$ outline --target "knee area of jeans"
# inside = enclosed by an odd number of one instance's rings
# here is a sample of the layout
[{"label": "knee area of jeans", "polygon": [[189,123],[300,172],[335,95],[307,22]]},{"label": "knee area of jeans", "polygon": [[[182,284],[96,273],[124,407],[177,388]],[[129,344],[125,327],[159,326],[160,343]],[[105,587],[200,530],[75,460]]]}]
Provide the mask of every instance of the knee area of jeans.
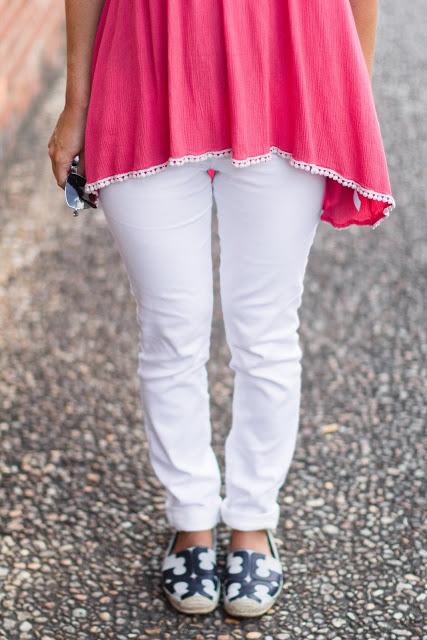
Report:
[{"label": "knee area of jeans", "polygon": [[150,354],[173,359],[183,359],[189,357],[202,357],[203,361],[209,357],[212,310],[211,305],[207,303],[204,307],[199,306],[192,308],[191,314],[179,316],[167,322],[161,314],[146,321],[141,314],[139,344],[139,355],[140,361]]},{"label": "knee area of jeans", "polygon": [[303,353],[299,332],[299,320],[297,316],[292,323],[285,324],[279,329],[261,329],[255,332],[249,328],[245,329],[240,325],[226,324],[226,340],[232,356],[230,365],[246,369],[265,366],[278,367],[285,365],[288,370],[292,362],[297,366],[298,372]]},{"label": "knee area of jeans", "polygon": [[302,359],[303,353],[298,334],[295,334],[290,339],[274,340],[262,339],[250,341],[240,341],[228,336],[227,341],[231,354],[229,364],[232,369],[249,373],[254,376],[259,376],[285,384],[289,385],[289,379],[297,380],[301,377]]},{"label": "knee area of jeans", "polygon": [[258,377],[281,388],[293,389],[299,388],[302,374],[302,351],[297,345],[292,349],[282,349],[278,351],[276,348],[262,351],[254,347],[250,349],[244,348],[233,343],[230,347],[232,355],[229,361],[229,366],[232,370],[252,376],[254,378]]},{"label": "knee area of jeans", "polygon": [[203,299],[203,296],[192,304],[180,309],[175,307],[167,312],[150,312],[150,315],[143,311],[138,314],[140,319],[140,327],[144,335],[167,339],[187,340],[205,336],[210,327],[212,317],[213,303],[209,298]]},{"label": "knee area of jeans", "polygon": [[253,307],[242,304],[225,302],[222,306],[226,335],[231,339],[245,346],[255,345],[265,343],[275,343],[279,345],[283,343],[292,343],[298,339],[298,331],[300,323],[299,307],[303,296],[299,296],[291,302],[273,306],[268,311],[263,304]]}]

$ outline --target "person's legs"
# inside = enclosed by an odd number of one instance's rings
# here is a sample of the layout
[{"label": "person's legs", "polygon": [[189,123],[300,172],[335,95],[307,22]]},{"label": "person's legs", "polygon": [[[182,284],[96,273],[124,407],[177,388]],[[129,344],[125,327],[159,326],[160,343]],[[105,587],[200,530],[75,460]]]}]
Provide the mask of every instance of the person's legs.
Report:
[{"label": "person's legs", "polygon": [[170,166],[156,174],[111,184],[100,191],[100,203],[127,270],[131,291],[135,298],[140,332],[138,370],[142,403],[151,463],[157,476],[166,489],[166,513],[170,525],[179,531],[199,531],[212,529],[220,518],[220,473],[212,447],[206,363],[209,357],[213,295],[211,252],[211,229],[212,187],[206,163],[191,163],[181,166]]},{"label": "person's legs", "polygon": [[221,507],[222,520],[234,530],[250,532],[276,528],[279,515],[278,492],[286,477],[292,458],[298,430],[302,355],[297,329],[299,325],[298,311],[302,298],[304,273],[320,217],[326,178],[293,168],[285,159],[275,156],[268,161],[246,167],[234,167],[225,160],[216,162],[217,173],[213,182],[217,210],[220,241],[220,282],[222,307],[227,341],[231,352],[230,367],[235,370],[232,425],[226,441],[226,496]]}]

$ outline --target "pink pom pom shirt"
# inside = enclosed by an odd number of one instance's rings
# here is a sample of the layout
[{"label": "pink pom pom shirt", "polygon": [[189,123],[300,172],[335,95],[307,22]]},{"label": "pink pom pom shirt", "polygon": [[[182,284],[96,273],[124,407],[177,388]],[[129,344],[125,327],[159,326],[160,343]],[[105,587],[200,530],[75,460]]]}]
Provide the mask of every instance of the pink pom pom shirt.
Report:
[{"label": "pink pom pom shirt", "polygon": [[370,80],[349,0],[106,0],[99,22],[94,45],[91,73],[91,92],[85,135],[86,191],[98,195],[101,188],[115,181],[150,175],[170,165],[228,155],[237,167],[267,160],[278,153],[298,169],[328,176],[321,218],[339,229],[354,224],[376,227],[395,206],[390,185],[386,158]]}]

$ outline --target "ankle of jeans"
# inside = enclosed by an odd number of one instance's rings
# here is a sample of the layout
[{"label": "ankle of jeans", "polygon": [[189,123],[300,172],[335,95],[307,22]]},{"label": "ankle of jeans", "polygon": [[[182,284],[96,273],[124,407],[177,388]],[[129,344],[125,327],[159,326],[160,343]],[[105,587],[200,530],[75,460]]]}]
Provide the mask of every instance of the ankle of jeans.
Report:
[{"label": "ankle of jeans", "polygon": [[177,531],[199,531],[213,529],[221,520],[221,498],[217,503],[208,507],[196,506],[166,506],[166,515],[169,525]]},{"label": "ankle of jeans", "polygon": [[226,497],[221,504],[221,518],[222,522],[232,529],[244,531],[252,531],[264,529],[269,529],[274,532],[277,528],[280,513],[280,509],[277,503],[267,511],[259,512],[252,512],[248,510],[237,509],[230,505]]}]

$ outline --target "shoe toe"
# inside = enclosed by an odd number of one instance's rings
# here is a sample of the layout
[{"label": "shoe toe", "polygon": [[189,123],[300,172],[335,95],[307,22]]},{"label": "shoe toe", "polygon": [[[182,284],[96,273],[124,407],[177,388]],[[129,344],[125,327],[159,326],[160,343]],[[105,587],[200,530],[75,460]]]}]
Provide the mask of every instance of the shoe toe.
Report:
[{"label": "shoe toe", "polygon": [[181,612],[189,614],[208,613],[214,610],[218,603],[218,598],[212,599],[199,594],[195,594],[185,599],[181,599],[174,596],[167,591],[165,591],[167,598],[174,608]]},{"label": "shoe toe", "polygon": [[244,596],[231,601],[224,597],[224,607],[228,614],[238,617],[253,617],[261,615],[270,609],[276,601],[277,597],[270,597],[260,602],[257,601],[247,596]]}]

